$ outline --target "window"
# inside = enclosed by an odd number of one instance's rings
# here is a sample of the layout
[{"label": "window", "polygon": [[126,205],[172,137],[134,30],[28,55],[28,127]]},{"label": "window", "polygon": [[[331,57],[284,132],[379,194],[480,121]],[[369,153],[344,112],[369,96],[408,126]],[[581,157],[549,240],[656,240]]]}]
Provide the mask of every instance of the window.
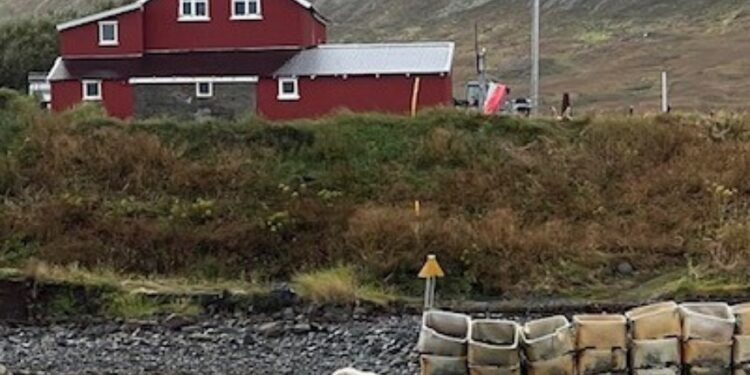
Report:
[{"label": "window", "polygon": [[299,89],[299,84],[297,78],[282,78],[277,82],[279,83],[278,92],[278,100],[300,100]]},{"label": "window", "polygon": [[232,0],[232,19],[244,19],[255,20],[262,19],[261,8],[261,0]]},{"label": "window", "polygon": [[83,80],[82,83],[83,96],[83,100],[88,101],[98,101],[102,99],[102,82],[98,80]]},{"label": "window", "polygon": [[206,21],[210,20],[209,11],[209,0],[180,0],[179,21]]},{"label": "window", "polygon": [[213,83],[211,82],[200,82],[196,83],[196,96],[199,98],[208,98],[213,97]]},{"label": "window", "polygon": [[119,28],[118,21],[103,21],[99,23],[99,46],[117,46],[119,43]]}]

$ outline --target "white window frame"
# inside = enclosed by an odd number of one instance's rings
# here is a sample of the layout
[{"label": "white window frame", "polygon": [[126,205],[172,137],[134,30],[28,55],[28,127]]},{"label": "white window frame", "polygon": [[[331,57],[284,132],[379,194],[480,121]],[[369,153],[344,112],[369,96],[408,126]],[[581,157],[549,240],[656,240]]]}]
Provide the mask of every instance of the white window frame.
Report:
[{"label": "white window frame", "polygon": [[[102,46],[119,46],[119,23],[116,19],[112,21],[101,21],[98,23],[99,45]],[[103,39],[104,35],[103,29],[107,26],[112,26],[113,28],[114,40],[107,40]]]},{"label": "white window frame", "polygon": [[[178,21],[183,22],[203,22],[210,21],[210,0],[179,0],[178,5],[179,6],[178,13]],[[196,7],[197,3],[205,3],[206,15],[195,15]],[[191,14],[185,14],[184,11],[185,4],[191,4],[190,6],[192,11]]]},{"label": "white window frame", "polygon": [[[102,80],[82,80],[82,97],[84,101],[100,101],[103,99],[102,90]],[[89,85],[96,85],[97,89],[97,95],[89,95],[88,91],[87,89]]]},{"label": "white window frame", "polygon": [[[278,100],[283,101],[296,101],[300,99],[299,80],[297,77],[284,77],[278,79]],[[284,93],[284,85],[291,82],[294,86],[294,92],[290,93]]]},{"label": "white window frame", "polygon": [[[262,11],[262,0],[230,0],[231,12],[231,20],[263,20]],[[257,13],[236,14],[236,3],[245,3],[245,7],[246,11],[249,10],[250,3],[257,3]]]},{"label": "white window frame", "polygon": [[[199,81],[195,83],[196,97],[199,98],[212,98],[214,94],[214,83],[209,81]],[[200,89],[203,84],[209,85],[208,86],[208,92],[206,93],[202,92]]]}]

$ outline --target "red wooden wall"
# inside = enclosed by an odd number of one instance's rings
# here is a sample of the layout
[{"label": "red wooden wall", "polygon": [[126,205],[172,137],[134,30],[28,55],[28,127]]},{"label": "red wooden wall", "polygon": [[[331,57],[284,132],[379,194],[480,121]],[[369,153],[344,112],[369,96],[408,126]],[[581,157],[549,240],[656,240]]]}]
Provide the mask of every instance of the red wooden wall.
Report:
[{"label": "red wooden wall", "polygon": [[[357,112],[382,112],[400,114],[408,114],[411,110],[412,93],[415,77],[401,76],[382,76],[378,78],[373,76],[341,77],[319,77],[312,79],[308,77],[299,78],[300,101],[278,101],[277,96],[278,85],[276,80],[268,79],[261,79],[258,86],[258,110],[260,115],[273,120],[322,117],[338,110],[345,109]],[[451,105],[453,100],[451,76],[430,75],[421,77],[418,105],[418,109],[447,105]]]},{"label": "red wooden wall", "polygon": [[150,51],[157,50],[165,51],[174,50],[198,50],[281,47],[308,47],[325,41],[325,26],[315,19],[310,10],[304,8],[292,0],[263,0],[262,5],[263,20],[231,20],[231,0],[210,0],[210,22],[178,22],[178,0],[151,0],[145,7],[144,29],[146,37],[145,48]]},{"label": "red wooden wall", "polygon": [[312,14],[310,10],[303,8],[293,0],[263,0],[262,5],[263,20],[231,20],[231,0],[210,0],[210,22],[178,22],[179,0],[153,0],[146,4],[144,11],[136,10],[108,19],[119,21],[119,46],[98,46],[98,21],[65,30],[59,33],[61,55],[66,58],[137,55],[145,52],[269,48],[282,47],[303,48],[325,43],[327,38],[325,25]]},{"label": "red wooden wall", "polygon": [[143,53],[144,42],[143,27],[143,14],[139,9],[131,12],[120,15],[107,20],[119,20],[119,46],[99,46],[99,36],[98,21],[87,24],[62,31],[59,35],[60,47],[60,52],[63,57],[85,57],[135,55],[139,55]]},{"label": "red wooden wall", "polygon": [[[115,117],[122,119],[127,119],[133,116],[134,100],[134,96],[132,88],[126,81],[117,81],[111,80],[102,82],[102,89],[103,105],[109,115]],[[56,112],[60,112],[74,107],[82,102],[82,85],[80,81],[72,80],[67,81],[51,82],[52,98],[52,110]]]}]

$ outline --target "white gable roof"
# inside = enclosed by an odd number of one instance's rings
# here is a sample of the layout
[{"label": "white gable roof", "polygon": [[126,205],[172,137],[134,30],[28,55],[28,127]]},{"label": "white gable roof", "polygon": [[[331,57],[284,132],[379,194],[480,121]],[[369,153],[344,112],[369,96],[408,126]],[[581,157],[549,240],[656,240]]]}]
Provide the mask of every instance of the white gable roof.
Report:
[{"label": "white gable roof", "polygon": [[[133,3],[101,12],[63,23],[57,25],[57,30],[61,31],[101,20],[140,9],[151,0],[138,0]],[[292,0],[301,6],[312,11],[319,16],[319,15],[311,3],[306,0]],[[321,17],[318,18],[323,22],[326,21]]]},{"label": "white gable roof", "polygon": [[324,76],[347,75],[442,74],[450,74],[452,67],[454,48],[454,42],[422,42],[420,43],[362,44],[325,44],[302,51],[288,62],[275,73],[276,76]]}]

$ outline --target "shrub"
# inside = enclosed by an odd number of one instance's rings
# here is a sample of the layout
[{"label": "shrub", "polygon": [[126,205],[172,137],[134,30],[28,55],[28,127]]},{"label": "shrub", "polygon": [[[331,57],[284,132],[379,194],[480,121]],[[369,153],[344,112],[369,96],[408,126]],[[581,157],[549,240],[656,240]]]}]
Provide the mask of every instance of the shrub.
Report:
[{"label": "shrub", "polygon": [[[335,298],[350,301],[363,295],[363,279],[351,280],[353,270],[411,293],[422,288],[415,276],[427,254],[437,254],[449,275],[444,292],[476,292],[509,296],[595,291],[611,284],[633,286],[668,272],[686,274],[686,257],[707,268],[705,276],[719,275],[737,284],[747,281],[745,249],[750,189],[750,147],[745,116],[596,117],[568,123],[480,115],[448,110],[429,112],[414,118],[344,114],[319,120],[272,124],[254,118],[233,122],[191,123],[167,119],[125,123],[103,117],[97,108],[83,107],[62,115],[49,116],[12,105],[0,111],[0,121],[17,125],[0,159],[0,262],[17,265],[31,256],[63,267],[74,262],[89,268],[103,267],[131,274],[257,280],[290,279],[300,270],[334,269],[330,274],[330,290],[309,292],[313,299]],[[625,261],[634,267],[633,275],[619,274],[616,267]],[[420,217],[412,210],[415,199],[423,202]]]}]

